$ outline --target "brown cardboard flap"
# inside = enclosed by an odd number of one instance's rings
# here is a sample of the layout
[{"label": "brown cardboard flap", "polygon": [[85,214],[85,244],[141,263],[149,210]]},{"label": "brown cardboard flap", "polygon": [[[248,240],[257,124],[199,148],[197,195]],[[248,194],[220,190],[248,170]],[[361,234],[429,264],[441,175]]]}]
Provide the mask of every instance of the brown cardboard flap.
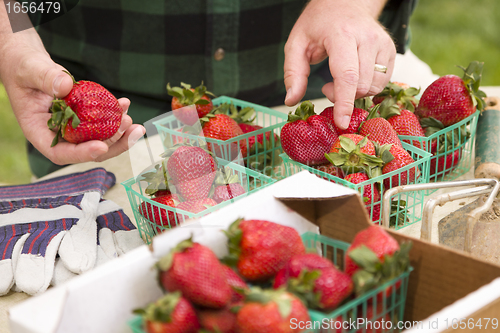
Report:
[{"label": "brown cardboard flap", "polygon": [[500,266],[476,259],[466,254],[438,245],[412,238],[390,230],[391,235],[395,237],[399,243],[412,240],[413,246],[410,254],[411,264],[415,270],[410,275],[405,315],[405,320],[422,320],[479,288],[500,276]]}]

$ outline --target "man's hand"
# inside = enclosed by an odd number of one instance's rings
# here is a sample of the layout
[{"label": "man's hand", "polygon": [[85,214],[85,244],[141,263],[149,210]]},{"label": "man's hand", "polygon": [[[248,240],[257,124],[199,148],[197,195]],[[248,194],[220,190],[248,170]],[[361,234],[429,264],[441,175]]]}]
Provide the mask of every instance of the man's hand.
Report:
[{"label": "man's hand", "polygon": [[[389,81],[393,71],[396,49],[394,43],[391,38],[377,20],[386,0],[362,0],[358,1],[344,0],[311,0],[302,13],[291,32],[285,47],[284,79],[287,92],[285,104],[291,106],[297,104],[305,95],[311,64],[316,64],[329,57],[329,65],[333,81],[324,85],[322,91],[329,100],[335,104],[335,122],[337,126],[344,129],[348,126],[353,109],[355,99],[379,93]],[[387,73],[373,71],[376,63],[387,67]]]},{"label": "man's hand", "polygon": [[73,82],[69,75],[63,73],[63,67],[53,62],[45,50],[39,37],[34,28],[14,33],[8,31],[8,26],[4,23],[8,22],[3,4],[0,7],[0,21],[4,22],[0,29],[0,78],[6,89],[13,111],[26,138],[43,154],[53,162],[60,165],[92,161],[101,161],[118,155],[125,151],[145,133],[145,129],[140,125],[132,125],[132,119],[126,113],[130,104],[129,100],[125,98],[118,99],[120,104],[124,111],[120,128],[113,137],[103,142],[95,140],[77,144],[62,141],[52,148],[51,143],[56,134],[47,127],[47,122],[51,116],[49,112],[54,96],[61,98],[66,96],[72,88]]}]

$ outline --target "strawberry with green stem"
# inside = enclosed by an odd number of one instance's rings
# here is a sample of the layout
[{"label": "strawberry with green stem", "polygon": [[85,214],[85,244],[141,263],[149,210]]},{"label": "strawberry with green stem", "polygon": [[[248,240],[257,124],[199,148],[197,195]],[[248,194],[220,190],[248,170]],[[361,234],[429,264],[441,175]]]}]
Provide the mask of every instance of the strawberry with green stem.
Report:
[{"label": "strawberry with green stem", "polygon": [[170,187],[174,187],[180,195],[184,201],[194,201],[207,198],[208,197],[216,175],[217,163],[211,154],[206,150],[200,147],[185,145],[180,146],[174,146],[161,156],[168,157],[166,164],[166,168]]},{"label": "strawberry with green stem", "polygon": [[245,280],[253,282],[265,282],[273,278],[285,265],[292,256],[299,254],[305,253],[305,247],[298,232],[293,228],[264,220],[251,220],[237,219],[225,232],[228,238],[229,255],[223,260],[226,264],[236,267],[238,272]]},{"label": "strawberry with green stem", "polygon": [[379,170],[384,165],[384,160],[380,157],[376,156],[376,152],[374,144],[366,137],[358,134],[346,134],[339,137],[332,146],[329,153],[324,155],[331,164],[342,169],[344,176],[352,173],[365,172],[372,178],[378,175]]},{"label": "strawberry with green stem", "polygon": [[148,305],[143,309],[138,309],[134,310],[134,313],[142,316],[146,333],[196,333],[200,327],[195,310],[189,301],[188,301],[182,296],[180,292],[173,292],[168,294],[167,294],[155,302]]},{"label": "strawberry with green stem", "polygon": [[[407,151],[403,147],[392,145],[389,151],[393,158],[392,160],[384,165],[382,169],[382,173],[385,174],[398,170],[411,164],[415,162],[415,161]],[[405,185],[416,181],[420,175],[420,171],[417,167],[413,167],[408,170],[400,172],[384,179],[384,186],[386,190],[393,187]]]},{"label": "strawberry with green stem", "polygon": [[273,288],[277,289],[284,285],[291,292],[300,298],[310,308],[320,309],[324,311],[330,311],[334,309],[352,293],[353,289],[353,284],[350,277],[336,268],[331,261],[314,253],[293,256],[285,267],[279,271],[275,278]]},{"label": "strawberry with green stem", "polygon": [[[412,244],[411,242],[405,243],[401,245],[381,227],[377,225],[372,225],[356,234],[351,244],[346,252],[345,263],[345,271],[353,280],[356,295],[361,295],[389,281],[398,277],[408,269],[409,265],[409,254]],[[390,285],[385,291],[377,294],[377,298],[381,300],[385,297],[389,297],[394,290]],[[401,281],[398,281],[395,285],[395,289],[399,288]]]},{"label": "strawberry with green stem", "polygon": [[192,88],[191,85],[185,83],[181,83],[181,87],[172,87],[167,83],[167,93],[173,97],[171,104],[174,116],[184,124],[190,126],[195,125],[198,120],[213,110],[213,104],[210,96],[215,97],[211,92],[207,91],[207,88],[202,84],[196,88]]},{"label": "strawberry with green stem", "polygon": [[[225,114],[213,112],[212,111],[199,120],[202,126],[202,130],[198,135],[208,138],[224,141],[231,139],[243,134],[243,132],[237,122],[229,116]],[[220,144],[211,142],[207,142],[208,150],[212,152],[216,156],[228,160],[233,160],[237,158],[241,149],[241,143],[233,142],[230,144]]]},{"label": "strawberry with green stem", "polygon": [[377,104],[371,109],[366,121],[360,125],[359,135],[368,136],[371,141],[376,142],[381,145],[391,144],[399,146],[403,146],[402,145],[397,133],[389,122],[384,118],[380,116],[379,111],[388,117],[392,114],[396,115],[400,113],[399,108],[388,100],[384,100],[381,104]]},{"label": "strawberry with green stem", "polygon": [[219,309],[228,305],[232,296],[232,290],[226,279],[220,277],[224,273],[222,265],[211,249],[206,246],[193,242],[190,238],[181,242],[168,254],[160,259],[156,265],[160,273],[160,282],[162,287],[169,292],[180,291],[184,297],[194,304],[205,307]]},{"label": "strawberry with green stem", "polygon": [[414,87],[410,87],[408,84],[394,81],[395,82],[389,82],[383,90],[378,94],[374,96],[372,100],[374,104],[379,104],[386,99],[392,99],[393,104],[397,104],[400,109],[405,109],[414,112],[418,104],[418,101],[416,97],[421,90]]},{"label": "strawberry with green stem", "polygon": [[302,332],[306,329],[294,329],[292,324],[294,319],[298,323],[305,323],[310,321],[310,317],[307,308],[297,297],[290,293],[280,289],[276,290],[271,289],[263,290],[257,287],[253,287],[245,296],[245,301],[238,311],[236,322],[236,331],[239,333],[281,333]]},{"label": "strawberry with green stem", "polygon": [[283,151],[292,159],[300,163],[308,165],[315,165],[324,164],[328,162],[324,154],[329,152],[332,145],[338,136],[333,127],[331,120],[323,116],[315,114],[314,109],[314,105],[309,101],[305,101],[298,107],[294,113],[290,112],[288,116],[288,121],[283,127],[281,131],[281,140]]},{"label": "strawberry with green stem", "polygon": [[446,127],[457,123],[473,114],[478,110],[483,110],[485,106],[484,98],[487,97],[485,93],[479,89],[483,66],[482,62],[472,61],[467,68],[459,67],[465,72],[462,78],[455,75],[446,75],[439,78],[432,83],[426,88],[421,97],[417,108],[415,112],[420,119],[429,118],[434,118],[440,121]]},{"label": "strawberry with green stem", "polygon": [[70,73],[65,71],[73,80],[73,87],[69,94],[62,99],[55,98],[50,111],[52,115],[47,124],[50,130],[57,131],[51,146],[55,146],[61,137],[68,142],[76,144],[92,140],[99,140],[103,141],[112,137],[118,130],[122,121],[123,110],[118,101],[109,91],[99,84],[91,81],[82,80],[77,82]]},{"label": "strawberry with green stem", "polygon": [[179,203],[176,207],[177,215],[177,219],[178,223],[182,223],[190,218],[189,216],[178,211],[179,210],[183,210],[195,214],[202,212],[207,209],[208,209],[217,205],[217,202],[211,198],[204,198],[199,200],[191,201],[186,201]]}]

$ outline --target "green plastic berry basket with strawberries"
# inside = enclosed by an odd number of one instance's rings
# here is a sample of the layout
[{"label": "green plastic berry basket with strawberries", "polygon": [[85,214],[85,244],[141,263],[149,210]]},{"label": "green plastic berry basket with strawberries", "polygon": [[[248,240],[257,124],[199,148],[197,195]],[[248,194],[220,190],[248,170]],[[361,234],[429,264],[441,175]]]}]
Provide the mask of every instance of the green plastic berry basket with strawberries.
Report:
[{"label": "green plastic berry basket with strawberries", "polygon": [[[340,332],[344,333],[369,332],[372,325],[378,333],[379,329],[375,325],[380,325],[383,319],[384,332],[398,332],[403,331],[396,326],[403,321],[409,278],[413,269],[410,265],[404,272],[395,278],[361,295],[348,299],[334,310],[328,313],[313,309],[309,309],[310,322],[301,324],[307,329],[302,332]],[[333,262],[339,269],[343,270],[345,256],[350,244],[311,232],[307,232],[302,235],[302,240],[306,248],[310,251],[314,251]],[[128,320],[128,325],[133,333],[145,333],[143,326],[143,318],[137,315]],[[300,324],[291,322],[291,326]],[[357,318],[363,318],[363,322]]]},{"label": "green plastic berry basket with strawberries", "polygon": [[[474,148],[477,124],[480,113],[478,110],[477,112],[457,123],[439,130],[432,131],[430,135],[425,137],[399,136],[401,140],[418,146],[431,154],[428,172],[429,172],[428,178],[430,182],[451,181],[467,173],[471,168],[474,162]],[[436,130],[443,124],[436,123]],[[427,195],[438,189],[428,191]],[[429,122],[429,126],[434,125]]]},{"label": "green plastic berry basket with strawberries", "polygon": [[[200,136],[200,128],[194,129],[183,125],[173,114],[153,122],[159,134],[165,148],[167,149],[180,141],[193,143],[205,141],[212,151],[219,157],[226,160],[234,160],[241,157],[246,167],[277,179],[285,178],[279,169],[283,162],[279,156],[282,152],[280,138],[281,129],[287,121],[287,114],[256,104],[225,96],[221,96],[212,100],[214,107],[225,105],[234,105],[233,113],[249,108],[255,110],[247,116],[237,122],[244,121],[259,126],[260,128],[251,132],[236,136],[228,140],[222,140]],[[240,150],[242,154],[238,156]]]},{"label": "green plastic berry basket with strawberries", "polygon": [[[313,167],[294,161],[285,152],[281,156],[284,162],[285,172],[287,177],[304,170],[316,175],[321,178],[350,188],[358,191],[365,202],[365,206],[371,220],[377,224],[381,224],[382,219],[381,214],[381,207],[384,194],[387,189],[400,185],[404,185],[405,179],[407,184],[419,184],[428,182],[430,160],[431,154],[423,150],[406,143],[402,142],[403,148],[408,152],[415,162],[409,164],[401,168],[356,184],[326,172],[321,167]],[[417,191],[409,193],[402,193],[394,195],[391,199],[391,208],[390,225],[396,229],[400,229],[417,222],[421,221],[424,204],[424,199],[425,195],[424,191]],[[365,198],[374,198],[368,201]],[[373,195],[376,191],[377,195]]]},{"label": "green plastic berry basket with strawberries", "polygon": [[199,213],[194,213],[162,204],[151,199],[145,192],[148,184],[140,174],[138,177],[131,178],[121,183],[125,188],[141,238],[148,244],[151,244],[153,237],[157,234],[172,228],[191,218],[198,218],[217,210],[231,203],[268,186],[276,181],[275,179],[235,163],[217,158],[218,167],[223,167],[228,176],[237,176],[239,182],[244,188],[246,193],[207,208]]},{"label": "green plastic berry basket with strawberries", "polygon": [[[309,310],[309,314],[311,318],[311,323],[316,324],[309,332],[342,332],[342,333],[379,331],[388,332],[398,332],[403,331],[396,326],[403,321],[409,278],[413,269],[410,265],[402,274],[376,288],[343,303],[336,309],[328,313],[323,312],[316,310]],[[307,249],[315,250],[323,256],[330,260],[343,271],[345,254],[350,244],[310,232],[302,234],[302,239]],[[385,325],[384,329],[376,327],[375,325],[381,325],[381,319]],[[358,318],[363,318],[364,322],[358,321]],[[386,292],[391,289],[393,292]]]}]

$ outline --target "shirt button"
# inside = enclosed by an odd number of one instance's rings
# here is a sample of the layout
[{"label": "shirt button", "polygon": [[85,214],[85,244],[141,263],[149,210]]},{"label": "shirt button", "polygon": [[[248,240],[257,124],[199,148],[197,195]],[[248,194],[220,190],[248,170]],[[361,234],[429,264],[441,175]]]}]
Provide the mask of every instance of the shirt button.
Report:
[{"label": "shirt button", "polygon": [[223,48],[219,48],[215,51],[214,55],[214,59],[217,61],[219,61],[223,60],[225,56],[225,52]]}]

